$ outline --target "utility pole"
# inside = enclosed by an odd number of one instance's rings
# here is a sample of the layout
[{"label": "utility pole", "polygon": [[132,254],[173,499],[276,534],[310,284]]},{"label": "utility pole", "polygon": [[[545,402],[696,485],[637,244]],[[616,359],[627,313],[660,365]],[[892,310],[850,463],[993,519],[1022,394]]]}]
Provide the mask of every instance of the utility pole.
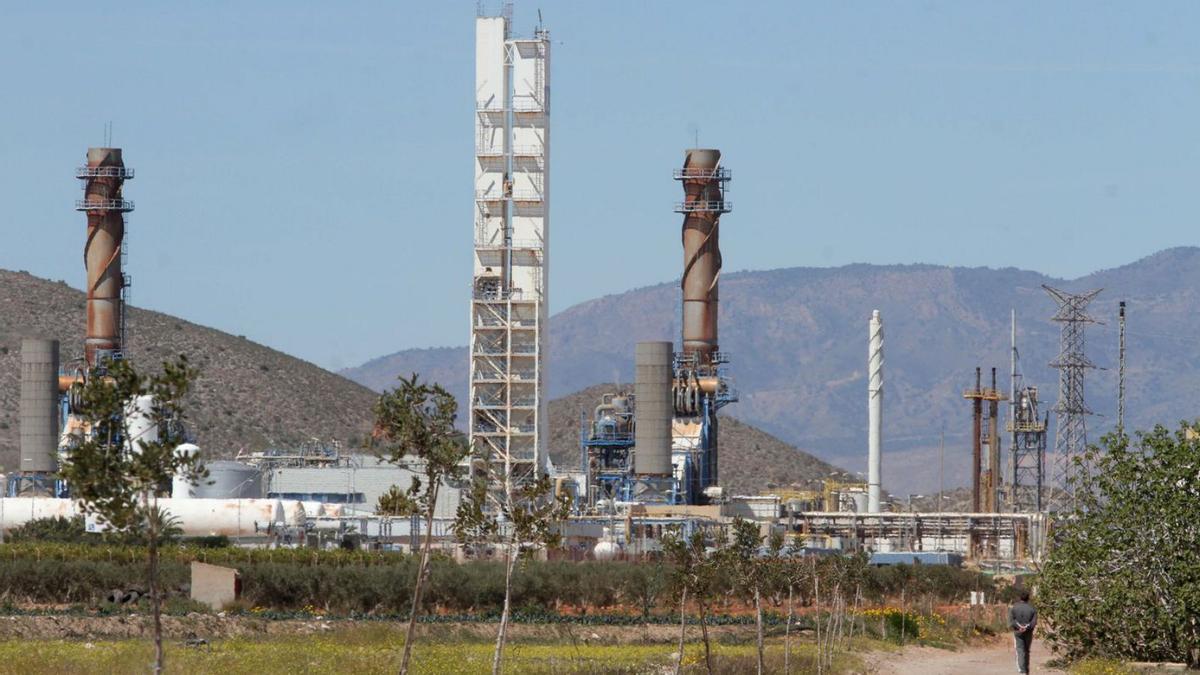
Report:
[{"label": "utility pole", "polygon": [[1119,306],[1119,365],[1118,388],[1118,434],[1124,435],[1125,391],[1125,370],[1126,348],[1126,301],[1120,301]]},{"label": "utility pole", "polygon": [[939,486],[938,509],[938,513],[945,513],[943,504],[944,494],[944,448],[945,424],[943,420],[940,438],[939,449]]}]

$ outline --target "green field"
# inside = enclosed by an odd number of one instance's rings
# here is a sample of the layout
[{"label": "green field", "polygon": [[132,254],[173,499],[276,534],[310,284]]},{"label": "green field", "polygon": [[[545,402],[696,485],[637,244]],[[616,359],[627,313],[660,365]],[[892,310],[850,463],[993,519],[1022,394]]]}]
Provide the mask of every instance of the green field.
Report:
[{"label": "green field", "polygon": [[[319,634],[218,640],[207,646],[189,647],[174,639],[166,644],[167,670],[171,673],[290,673],[396,673],[404,640],[401,625],[362,625]],[[577,640],[554,641],[527,639],[511,643],[506,651],[505,671],[513,673],[660,673],[673,667],[674,644],[589,644],[581,635]],[[149,640],[13,640],[0,642],[0,671],[18,673],[147,673],[154,655]],[[414,646],[415,673],[462,674],[491,672],[492,643],[475,634],[466,636],[449,629],[447,636],[425,638]],[[714,644],[715,671],[725,673],[754,671],[754,645],[740,640],[736,643],[720,642]],[[812,645],[793,642],[793,672],[805,672],[814,652]],[[693,640],[685,651],[685,672],[703,672],[703,647]],[[783,640],[775,637],[769,641],[767,657],[770,672],[782,672]],[[840,658],[841,672],[853,672],[860,661],[852,656]],[[862,650],[883,646],[863,643]]]}]

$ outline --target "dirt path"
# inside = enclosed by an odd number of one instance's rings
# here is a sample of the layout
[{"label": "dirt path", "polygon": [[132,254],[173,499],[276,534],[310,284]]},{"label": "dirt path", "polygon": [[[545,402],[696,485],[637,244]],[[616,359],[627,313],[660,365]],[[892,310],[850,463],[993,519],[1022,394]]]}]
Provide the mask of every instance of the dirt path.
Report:
[{"label": "dirt path", "polygon": [[[1009,638],[989,643],[965,648],[959,651],[953,651],[924,647],[907,648],[898,654],[882,655],[873,661],[878,675],[953,675],[969,674],[974,675],[1011,674],[1017,672],[1013,644]],[[1046,645],[1035,639],[1031,656],[1030,673],[1058,673],[1063,671],[1047,667],[1046,662],[1053,657]]]}]

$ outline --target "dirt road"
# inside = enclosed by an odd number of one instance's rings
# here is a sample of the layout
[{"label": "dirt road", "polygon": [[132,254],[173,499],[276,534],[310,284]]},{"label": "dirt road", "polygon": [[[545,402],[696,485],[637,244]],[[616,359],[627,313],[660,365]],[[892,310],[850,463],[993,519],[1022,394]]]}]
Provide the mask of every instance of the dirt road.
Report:
[{"label": "dirt road", "polygon": [[[1011,674],[1017,672],[1014,649],[1010,638],[953,651],[924,647],[907,648],[898,654],[883,655],[874,661],[875,672],[879,675],[974,675]],[[1035,640],[1031,656],[1030,673],[1055,673],[1064,672],[1045,665],[1052,657],[1050,651],[1041,641]]]}]

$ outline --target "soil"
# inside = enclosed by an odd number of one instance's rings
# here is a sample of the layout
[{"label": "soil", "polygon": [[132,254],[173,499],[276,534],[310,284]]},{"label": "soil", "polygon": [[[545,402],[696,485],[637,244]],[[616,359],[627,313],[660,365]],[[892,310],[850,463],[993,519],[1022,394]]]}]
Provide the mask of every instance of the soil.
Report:
[{"label": "soil", "polygon": [[[1017,672],[1014,647],[1011,639],[1004,638],[954,651],[927,647],[906,648],[897,654],[876,655],[869,659],[874,673],[881,675],[958,675],[969,673],[973,675],[1011,674]],[[1046,663],[1054,657],[1045,643],[1035,638],[1031,656],[1030,673],[1054,673],[1065,672],[1051,667]]]}]

